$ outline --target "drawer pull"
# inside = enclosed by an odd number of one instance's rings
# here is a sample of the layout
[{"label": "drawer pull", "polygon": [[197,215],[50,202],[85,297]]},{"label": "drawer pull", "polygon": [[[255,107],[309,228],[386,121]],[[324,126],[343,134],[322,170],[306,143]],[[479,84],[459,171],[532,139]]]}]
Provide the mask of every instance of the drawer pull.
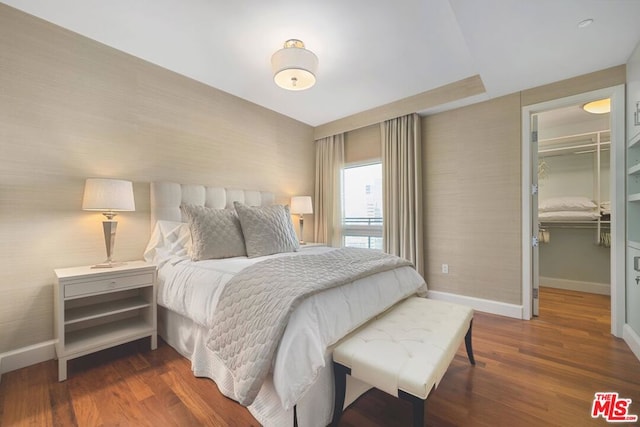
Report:
[{"label": "drawer pull", "polygon": [[639,271],[640,271],[640,256],[634,256],[634,270]]}]

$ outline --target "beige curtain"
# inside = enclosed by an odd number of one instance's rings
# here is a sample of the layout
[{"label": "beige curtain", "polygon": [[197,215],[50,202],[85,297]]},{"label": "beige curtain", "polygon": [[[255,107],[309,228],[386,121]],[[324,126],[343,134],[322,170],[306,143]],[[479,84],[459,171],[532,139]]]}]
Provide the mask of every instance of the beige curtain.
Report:
[{"label": "beige curtain", "polygon": [[341,221],[342,223],[341,178],[342,168],[344,164],[344,134],[333,135],[316,141],[316,167],[315,196],[316,206],[314,220],[314,238],[316,242],[326,243],[335,247],[342,247]]},{"label": "beige curtain", "polygon": [[413,114],[386,121],[381,124],[382,149],[383,191],[383,238],[385,252],[397,255],[413,262],[418,272],[424,276],[422,196],[422,172],[420,120],[418,114]]}]

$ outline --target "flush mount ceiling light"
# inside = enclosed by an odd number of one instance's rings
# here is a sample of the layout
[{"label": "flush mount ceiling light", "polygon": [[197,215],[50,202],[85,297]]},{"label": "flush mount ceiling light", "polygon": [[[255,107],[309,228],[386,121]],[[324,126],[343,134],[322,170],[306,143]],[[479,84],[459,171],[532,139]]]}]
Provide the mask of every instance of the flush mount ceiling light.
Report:
[{"label": "flush mount ceiling light", "polygon": [[284,42],[284,47],[273,54],[271,60],[275,83],[284,89],[296,91],[308,89],[314,85],[316,81],[315,75],[318,64],[318,59],[314,53],[306,49],[304,43],[297,39],[291,39]]},{"label": "flush mount ceiling light", "polygon": [[611,109],[610,98],[593,101],[586,104],[582,107],[585,111],[594,114],[602,114],[609,113]]}]

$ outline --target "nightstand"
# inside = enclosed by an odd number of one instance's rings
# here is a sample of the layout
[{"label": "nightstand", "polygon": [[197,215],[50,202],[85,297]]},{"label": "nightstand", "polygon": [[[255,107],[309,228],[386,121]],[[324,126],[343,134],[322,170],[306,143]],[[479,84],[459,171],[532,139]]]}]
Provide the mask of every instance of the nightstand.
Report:
[{"label": "nightstand", "polygon": [[156,266],[142,261],[132,261],[120,266],[111,268],[93,268],[89,266],[59,269],[55,270],[56,280],[54,286],[54,322],[59,382],[67,379],[67,361],[88,354],[145,337],[151,336],[151,350],[157,349],[156,280]]}]

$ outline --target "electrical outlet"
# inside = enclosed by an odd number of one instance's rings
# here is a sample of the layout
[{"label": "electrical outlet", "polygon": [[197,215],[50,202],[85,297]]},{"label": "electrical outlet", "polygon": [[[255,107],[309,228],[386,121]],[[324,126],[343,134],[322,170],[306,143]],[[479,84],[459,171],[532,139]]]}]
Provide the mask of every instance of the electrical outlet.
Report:
[{"label": "electrical outlet", "polygon": [[442,273],[444,274],[448,274],[449,272],[449,268],[448,264],[442,264]]}]

